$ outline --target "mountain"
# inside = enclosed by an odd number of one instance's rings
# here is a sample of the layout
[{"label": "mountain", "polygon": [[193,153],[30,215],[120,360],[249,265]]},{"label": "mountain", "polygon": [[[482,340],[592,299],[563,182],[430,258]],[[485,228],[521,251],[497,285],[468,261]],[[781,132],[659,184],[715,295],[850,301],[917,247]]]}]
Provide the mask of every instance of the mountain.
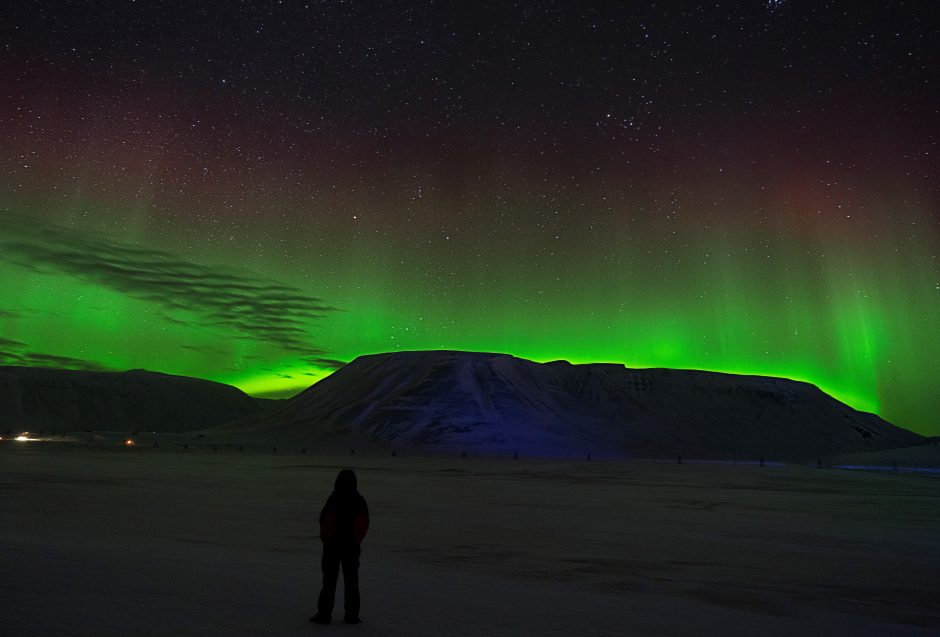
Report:
[{"label": "mountain", "polygon": [[671,369],[630,369],[618,364],[571,364],[563,360],[542,364],[501,354],[446,351],[417,351],[361,356],[273,410],[214,429],[213,436],[234,440],[302,441],[327,445],[372,441],[397,446],[554,456],[658,456],[684,453],[687,457],[809,459],[822,456],[919,444],[923,437],[894,426],[875,415],[854,410],[807,383],[778,378]]},{"label": "mountain", "polygon": [[0,431],[43,431],[110,430],[183,431],[208,427],[263,411],[261,404],[234,387],[209,381],[140,370],[121,372],[96,372],[10,366],[0,366]]}]

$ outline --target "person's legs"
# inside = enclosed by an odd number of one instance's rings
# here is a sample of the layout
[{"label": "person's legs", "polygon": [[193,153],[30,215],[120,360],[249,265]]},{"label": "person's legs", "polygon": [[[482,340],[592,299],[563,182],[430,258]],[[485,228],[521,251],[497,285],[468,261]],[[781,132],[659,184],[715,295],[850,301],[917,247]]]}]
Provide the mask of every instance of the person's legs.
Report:
[{"label": "person's legs", "polygon": [[359,546],[353,546],[344,551],[342,562],[342,566],[344,582],[345,600],[345,620],[350,621],[354,620],[358,621],[360,609],[360,596],[358,582],[359,559],[361,552]]},{"label": "person's legs", "polygon": [[340,554],[336,551],[324,546],[321,564],[323,579],[322,589],[318,601],[318,609],[317,616],[328,621],[331,616],[334,604],[336,586],[339,573],[340,561]]}]

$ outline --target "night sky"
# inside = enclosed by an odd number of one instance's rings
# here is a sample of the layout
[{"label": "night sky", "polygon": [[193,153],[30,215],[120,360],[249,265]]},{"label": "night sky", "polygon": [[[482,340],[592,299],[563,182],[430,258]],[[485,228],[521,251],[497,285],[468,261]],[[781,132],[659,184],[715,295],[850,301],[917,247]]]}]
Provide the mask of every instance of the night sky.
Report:
[{"label": "night sky", "polygon": [[537,360],[600,361],[781,376],[808,381],[853,406],[924,434],[940,434],[940,226],[938,152],[937,32],[928,2],[501,2],[285,2],[58,1],[8,2],[0,24],[0,363],[108,370],[140,368],[230,382],[256,395],[289,396],[360,354],[407,349],[460,349],[503,352]]}]

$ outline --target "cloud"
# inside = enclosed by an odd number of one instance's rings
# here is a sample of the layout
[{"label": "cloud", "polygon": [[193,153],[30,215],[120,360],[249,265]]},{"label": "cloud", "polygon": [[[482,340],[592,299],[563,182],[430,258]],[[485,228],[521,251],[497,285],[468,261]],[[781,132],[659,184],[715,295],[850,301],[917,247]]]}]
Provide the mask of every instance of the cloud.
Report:
[{"label": "cloud", "polygon": [[183,349],[198,353],[204,355],[214,355],[231,356],[231,351],[217,347],[205,345],[196,345],[182,344],[178,346]]},{"label": "cloud", "polygon": [[26,348],[27,346],[25,343],[18,341],[1,337],[0,338],[0,356],[6,351],[20,350]]},{"label": "cloud", "polygon": [[113,368],[91,361],[63,356],[47,354],[26,352],[24,358],[24,365],[35,367],[46,367],[92,371],[109,371]]},{"label": "cloud", "polygon": [[305,363],[316,367],[334,370],[338,369],[346,365],[347,362],[335,359],[320,357],[307,357],[302,359]]},{"label": "cloud", "polygon": [[30,351],[27,343],[0,337],[0,365],[36,367],[46,367],[72,369],[91,371],[109,371],[109,368],[96,362],[64,356],[55,355],[38,352]]},{"label": "cloud", "polygon": [[185,261],[169,252],[131,245],[107,234],[93,233],[42,222],[6,213],[0,220],[0,260],[41,274],[62,273],[159,306],[169,321],[189,324],[180,317],[195,317],[199,325],[235,332],[238,337],[276,345],[288,351],[317,354],[322,351],[311,343],[308,328],[311,322],[337,311],[322,300],[299,289],[257,276]]}]

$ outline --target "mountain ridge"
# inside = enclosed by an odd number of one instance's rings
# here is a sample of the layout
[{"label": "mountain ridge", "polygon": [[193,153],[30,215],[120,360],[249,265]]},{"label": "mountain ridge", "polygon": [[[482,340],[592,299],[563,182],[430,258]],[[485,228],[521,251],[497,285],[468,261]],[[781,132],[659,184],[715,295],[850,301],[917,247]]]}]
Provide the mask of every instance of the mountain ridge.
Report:
[{"label": "mountain ridge", "polygon": [[524,453],[553,456],[587,453],[616,456],[679,453],[725,457],[760,456],[801,459],[919,444],[923,437],[841,403],[810,383],[767,376],[751,376],[665,368],[633,369],[614,363],[573,364],[566,361],[539,363],[503,354],[444,350],[365,354],[271,411],[218,427],[212,433],[247,438],[254,436],[325,443],[353,441],[432,448]]},{"label": "mountain ridge", "polygon": [[138,369],[121,372],[74,370],[17,366],[0,366],[0,431],[47,430],[70,431],[84,430],[147,431],[186,431],[216,425],[262,411],[264,405],[237,388],[217,382]]}]

